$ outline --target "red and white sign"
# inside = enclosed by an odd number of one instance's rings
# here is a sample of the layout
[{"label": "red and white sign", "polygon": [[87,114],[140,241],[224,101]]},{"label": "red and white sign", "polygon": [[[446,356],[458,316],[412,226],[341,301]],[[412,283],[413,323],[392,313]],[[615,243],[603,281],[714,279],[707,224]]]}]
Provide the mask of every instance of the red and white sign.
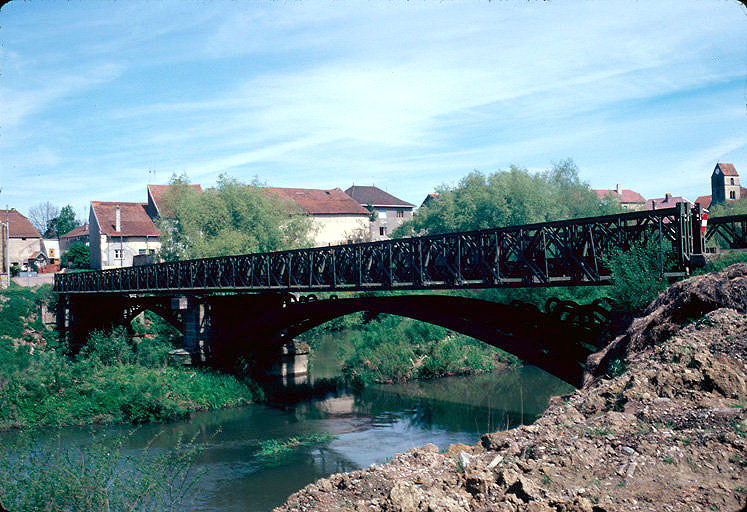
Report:
[{"label": "red and white sign", "polygon": [[701,231],[701,235],[705,235],[707,227],[708,213],[703,213],[702,216],[701,226],[700,231]]}]

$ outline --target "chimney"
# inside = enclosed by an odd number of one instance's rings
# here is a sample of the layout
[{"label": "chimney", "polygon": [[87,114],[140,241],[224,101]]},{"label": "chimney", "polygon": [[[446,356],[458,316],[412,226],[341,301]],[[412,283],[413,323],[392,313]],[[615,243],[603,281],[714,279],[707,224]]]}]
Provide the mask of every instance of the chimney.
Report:
[{"label": "chimney", "polygon": [[671,193],[667,193],[666,195],[665,193],[665,202],[670,202],[672,198],[672,194]]},{"label": "chimney", "polygon": [[121,207],[117,206],[115,212],[115,231],[120,233],[121,229],[121,215],[120,208]]},{"label": "chimney", "polygon": [[616,187],[616,191],[618,195],[622,195],[622,188],[621,184],[617,184]]}]

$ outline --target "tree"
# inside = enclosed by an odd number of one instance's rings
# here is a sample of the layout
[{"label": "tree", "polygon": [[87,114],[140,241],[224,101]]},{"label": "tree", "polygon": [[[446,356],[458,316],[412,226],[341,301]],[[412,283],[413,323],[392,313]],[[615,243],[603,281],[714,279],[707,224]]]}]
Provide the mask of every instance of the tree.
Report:
[{"label": "tree", "polygon": [[51,236],[44,236],[48,238],[57,238],[71,231],[82,224],[76,217],[72,206],[68,205],[61,209],[59,214],[50,222],[50,225],[47,231]]},{"label": "tree", "polygon": [[717,204],[712,206],[709,211],[709,215],[713,217],[747,214],[747,197],[734,201],[729,201]]},{"label": "tree", "polygon": [[312,227],[311,219],[294,203],[271,194],[256,181],[246,184],[224,175],[220,176],[216,187],[200,192],[189,186],[188,178],[183,175],[172,177],[169,190],[162,195],[163,217],[157,221],[161,243],[160,257],[167,261],[184,259],[270,251],[309,246]]},{"label": "tree", "polygon": [[73,269],[85,269],[90,268],[90,252],[88,247],[82,242],[77,241],[71,244],[70,249],[64,253],[61,259],[61,263],[62,267]]},{"label": "tree", "polygon": [[40,233],[45,234],[49,228],[52,221],[54,219],[59,215],[60,211],[58,207],[49,202],[44,202],[32,207],[29,211],[29,220]]},{"label": "tree", "polygon": [[533,174],[524,169],[512,165],[508,171],[499,171],[488,175],[475,171],[462,178],[456,187],[442,186],[437,189],[438,196],[426,206],[420,208],[413,220],[404,223],[394,231],[393,236],[406,236],[423,233],[436,234],[457,231],[473,230],[590,216],[595,216],[622,211],[618,201],[608,198],[601,201],[578,176],[578,169],[571,159],[554,164],[548,171]]}]

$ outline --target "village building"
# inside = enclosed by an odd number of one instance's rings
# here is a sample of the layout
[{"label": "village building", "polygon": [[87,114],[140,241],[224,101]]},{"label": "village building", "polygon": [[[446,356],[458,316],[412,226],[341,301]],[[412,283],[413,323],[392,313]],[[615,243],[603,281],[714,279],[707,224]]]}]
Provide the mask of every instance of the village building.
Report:
[{"label": "village building", "polygon": [[0,219],[0,289],[8,288],[10,280],[8,264],[8,259],[7,248],[8,244],[7,233],[7,227],[3,219]]},{"label": "village building", "polygon": [[366,239],[370,231],[370,212],[361,206],[352,198],[339,188],[326,190],[321,189],[264,187],[264,191],[281,199],[293,201],[307,214],[312,218],[313,226],[313,242],[315,246],[324,246],[340,244],[352,241]]},{"label": "village building", "polygon": [[29,219],[13,208],[9,210],[0,210],[0,222],[8,223],[7,260],[10,267],[17,266],[22,270],[28,270],[30,267],[29,260],[35,258],[42,251],[41,243],[42,237],[32,224]]},{"label": "village building", "polygon": [[592,189],[592,190],[600,200],[610,196],[619,201],[623,209],[632,211],[643,210],[645,207],[646,200],[641,194],[632,190],[622,188],[621,184],[617,184],[615,189]]},{"label": "village building", "polygon": [[89,218],[90,264],[92,269],[103,269],[132,266],[134,257],[153,254],[160,248],[159,231],[147,211],[148,203],[116,202],[106,202],[92,201]]},{"label": "village building", "polygon": [[370,240],[377,240],[388,239],[390,234],[405,221],[412,219],[414,205],[402,200],[375,186],[357,186],[353,185],[344,192],[370,212]]},{"label": "village building", "polygon": [[89,225],[87,222],[82,225],[77,227],[60,237],[59,241],[61,254],[69,250],[73,243],[80,242],[88,246],[90,245],[89,240]]},{"label": "village building", "polygon": [[711,176],[712,195],[700,196],[696,200],[703,208],[708,209],[713,205],[731,201],[735,201],[747,197],[747,188],[740,187],[739,176],[733,164],[729,163],[717,163]]},{"label": "village building", "polygon": [[656,198],[647,200],[645,204],[645,210],[657,210],[677,207],[677,203],[685,203],[693,207],[693,202],[681,196],[674,196],[668,192],[663,198]]},{"label": "village building", "polygon": [[61,255],[60,244],[59,240],[55,239],[42,239],[41,244],[41,254],[43,254],[46,260],[45,264],[56,265],[60,263],[61,259]]}]

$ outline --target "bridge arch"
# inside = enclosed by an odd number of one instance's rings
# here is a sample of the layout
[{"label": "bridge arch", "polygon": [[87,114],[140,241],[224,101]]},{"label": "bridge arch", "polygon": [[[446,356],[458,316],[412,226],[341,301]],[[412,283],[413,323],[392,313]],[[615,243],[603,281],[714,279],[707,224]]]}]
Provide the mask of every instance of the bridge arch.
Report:
[{"label": "bridge arch", "polygon": [[[583,375],[583,366],[588,355],[595,351],[588,346],[597,340],[590,340],[588,330],[580,329],[554,315],[543,312],[537,308],[526,304],[504,304],[464,297],[422,294],[402,296],[379,296],[306,301],[302,302],[284,300],[282,307],[265,309],[260,316],[247,315],[241,322],[233,322],[232,333],[252,333],[252,339],[266,339],[268,348],[287,342],[312,328],[339,317],[362,311],[406,317],[436,325],[470,336],[517,356],[525,362],[536,366],[576,386],[580,385]],[[217,333],[219,338],[227,337],[225,332]]]}]

